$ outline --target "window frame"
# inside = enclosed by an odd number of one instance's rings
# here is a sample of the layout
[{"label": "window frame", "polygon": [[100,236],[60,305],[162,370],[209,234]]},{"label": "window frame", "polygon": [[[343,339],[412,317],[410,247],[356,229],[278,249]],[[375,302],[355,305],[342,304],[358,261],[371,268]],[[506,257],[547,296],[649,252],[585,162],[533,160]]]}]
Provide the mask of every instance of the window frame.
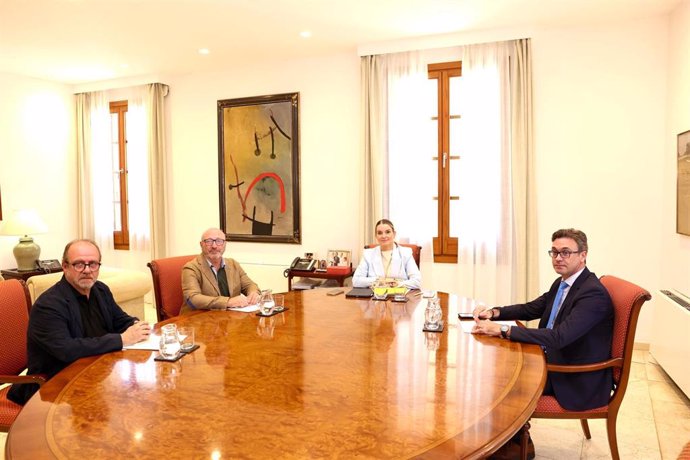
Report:
[{"label": "window frame", "polygon": [[114,249],[119,250],[129,250],[128,200],[127,185],[128,170],[127,167],[127,155],[126,116],[128,108],[128,101],[114,101],[110,102],[110,115],[117,115],[118,123],[118,150],[119,170],[112,173],[119,172],[120,212],[120,218],[121,228],[113,230],[113,237]]},{"label": "window frame", "polygon": [[451,155],[450,148],[450,118],[460,118],[460,115],[450,114],[450,77],[462,77],[462,61],[449,62],[428,64],[428,78],[437,80],[437,116],[432,116],[432,120],[437,120],[438,138],[437,154],[432,159],[437,162],[438,187],[434,198],[437,202],[438,210],[437,235],[433,237],[433,254],[435,263],[458,263],[458,238],[450,236],[450,202],[461,198],[450,195],[450,174],[451,160],[460,160],[460,155]]}]

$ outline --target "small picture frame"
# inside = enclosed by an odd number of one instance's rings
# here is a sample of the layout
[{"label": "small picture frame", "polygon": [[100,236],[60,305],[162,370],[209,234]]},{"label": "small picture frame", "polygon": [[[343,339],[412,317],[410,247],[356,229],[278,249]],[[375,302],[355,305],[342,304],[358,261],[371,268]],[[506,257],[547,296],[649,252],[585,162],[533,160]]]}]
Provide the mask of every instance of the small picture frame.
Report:
[{"label": "small picture frame", "polygon": [[351,251],[347,250],[341,250],[328,250],[326,259],[328,267],[349,267],[352,261],[351,258]]}]

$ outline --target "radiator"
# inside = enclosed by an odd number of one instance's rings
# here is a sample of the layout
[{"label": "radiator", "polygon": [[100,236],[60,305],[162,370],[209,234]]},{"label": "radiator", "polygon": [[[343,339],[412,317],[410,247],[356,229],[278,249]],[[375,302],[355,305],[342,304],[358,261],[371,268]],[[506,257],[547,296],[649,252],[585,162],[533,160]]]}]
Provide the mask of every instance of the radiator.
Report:
[{"label": "radiator", "polygon": [[686,396],[690,397],[690,299],[675,291],[661,290],[652,300],[654,307],[654,319],[652,331],[652,339],[650,343],[650,353]]}]

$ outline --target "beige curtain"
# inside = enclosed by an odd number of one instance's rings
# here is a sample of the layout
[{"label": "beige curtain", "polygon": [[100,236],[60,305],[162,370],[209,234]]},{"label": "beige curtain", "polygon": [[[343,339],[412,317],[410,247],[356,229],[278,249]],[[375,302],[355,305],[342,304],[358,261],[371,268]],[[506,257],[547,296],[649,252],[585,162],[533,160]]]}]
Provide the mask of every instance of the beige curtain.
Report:
[{"label": "beige curtain", "polygon": [[168,207],[165,138],[165,98],[169,92],[169,87],[161,82],[148,85],[146,109],[149,129],[149,170],[151,245],[151,255],[153,259],[166,257],[168,253],[167,246],[167,211]]},{"label": "beige curtain", "polygon": [[516,301],[527,301],[539,295],[538,265],[539,245],[537,239],[537,225],[536,194],[534,160],[532,81],[531,52],[531,39],[514,40],[514,51],[510,60],[511,86],[511,148],[514,166],[512,175],[516,228],[516,257],[517,263],[516,284],[517,288]]},{"label": "beige curtain", "polygon": [[77,142],[78,202],[78,238],[93,238],[94,233],[93,217],[92,213],[93,207],[90,180],[90,163],[86,154],[90,147],[90,129],[89,116],[90,94],[86,93],[76,94]]},{"label": "beige curtain", "polygon": [[374,234],[374,224],[383,217],[387,217],[387,192],[385,168],[385,163],[387,159],[387,130],[386,126],[387,106],[387,91],[385,58],[378,56],[363,56],[361,60],[362,110],[362,118],[364,122],[364,142],[363,149],[364,155],[363,188],[363,197],[364,209],[362,225],[362,237],[360,248],[375,241]]}]

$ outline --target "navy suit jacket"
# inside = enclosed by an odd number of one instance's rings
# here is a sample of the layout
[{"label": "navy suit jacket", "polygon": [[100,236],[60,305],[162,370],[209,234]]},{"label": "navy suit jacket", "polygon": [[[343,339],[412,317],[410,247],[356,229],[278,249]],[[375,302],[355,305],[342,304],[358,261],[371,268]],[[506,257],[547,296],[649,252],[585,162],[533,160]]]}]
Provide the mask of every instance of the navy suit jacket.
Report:
[{"label": "navy suit jacket", "polygon": [[[545,349],[547,362],[557,364],[587,364],[606,360],[610,358],[613,327],[613,306],[608,292],[593,272],[585,268],[573,284],[556,316],[553,329],[547,329],[546,326],[561,279],[554,281],[550,290],[531,302],[500,308],[500,320],[530,320],[540,318],[539,329],[512,327],[510,336],[511,340],[542,345]],[[600,371],[581,373],[560,373],[550,372],[548,376],[556,399],[563,408],[570,410],[587,410],[608,404],[613,385],[611,368]]]},{"label": "navy suit jacket", "polygon": [[[79,358],[121,350],[123,345],[120,334],[137,320],[126,313],[117,305],[110,290],[104,283],[97,281],[90,291],[90,296],[96,296],[104,322],[104,326],[108,333],[100,337],[85,337],[82,322],[79,304],[76,292],[64,277],[40,296],[31,308],[27,336],[28,374],[45,374],[50,378]],[[14,384],[8,394],[8,398],[22,406],[38,389],[38,384]]]}]

